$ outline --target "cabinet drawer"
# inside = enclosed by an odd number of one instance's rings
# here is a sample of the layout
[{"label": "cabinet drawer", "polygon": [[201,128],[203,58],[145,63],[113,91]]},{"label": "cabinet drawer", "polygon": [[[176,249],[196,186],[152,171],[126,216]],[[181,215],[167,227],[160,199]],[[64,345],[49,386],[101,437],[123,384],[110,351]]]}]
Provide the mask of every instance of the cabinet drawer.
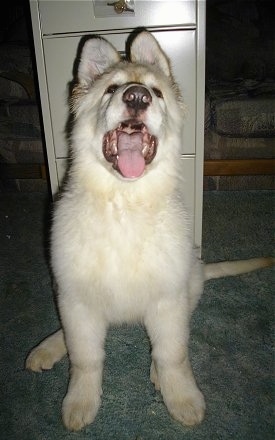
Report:
[{"label": "cabinet drawer", "polygon": [[[80,38],[71,36],[64,38],[50,38],[44,40],[44,52],[46,64],[46,73],[52,125],[53,142],[55,150],[55,154],[57,158],[67,157],[67,147],[65,137],[65,128],[68,115],[67,94],[67,85],[72,79],[72,69]],[[182,151],[183,154],[195,154],[195,133],[196,89],[195,30],[181,31],[154,32],[153,35],[157,38],[165,52],[169,53],[175,77],[179,84],[187,107],[187,112],[184,123],[185,128],[184,133]],[[108,40],[120,51],[124,51],[127,34],[107,34],[103,36]]]},{"label": "cabinet drawer", "polygon": [[150,0],[133,0],[129,3],[129,7],[133,8],[134,12],[125,12],[119,13],[115,12],[114,5],[107,5],[115,0],[102,1],[90,0],[38,0],[39,10],[42,29],[42,34],[46,35],[53,34],[99,31],[110,29],[114,30],[131,29],[141,26],[142,27],[176,26],[180,25],[193,26],[196,24],[196,0],[178,0],[174,1]]}]

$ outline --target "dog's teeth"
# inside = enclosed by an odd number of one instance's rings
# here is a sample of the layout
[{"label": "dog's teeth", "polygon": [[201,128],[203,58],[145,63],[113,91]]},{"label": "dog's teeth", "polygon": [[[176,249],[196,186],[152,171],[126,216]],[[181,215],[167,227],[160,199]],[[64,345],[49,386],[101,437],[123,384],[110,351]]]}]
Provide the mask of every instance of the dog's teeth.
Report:
[{"label": "dog's teeth", "polygon": [[149,145],[147,143],[143,143],[142,153],[144,156],[148,153],[149,149]]},{"label": "dog's teeth", "polygon": [[117,149],[117,145],[116,141],[112,141],[111,145],[112,153],[112,154],[116,155],[118,150]]}]

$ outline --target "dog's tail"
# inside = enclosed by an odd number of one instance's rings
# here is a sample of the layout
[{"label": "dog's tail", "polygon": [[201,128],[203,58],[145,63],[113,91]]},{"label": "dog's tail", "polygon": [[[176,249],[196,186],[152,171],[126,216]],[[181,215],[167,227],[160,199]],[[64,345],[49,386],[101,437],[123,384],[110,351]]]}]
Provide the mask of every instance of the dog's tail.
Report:
[{"label": "dog's tail", "polygon": [[204,269],[205,276],[205,280],[213,279],[218,278],[229,276],[233,276],[253,271],[261,268],[268,267],[275,265],[275,258],[271,257],[263,257],[261,258],[254,258],[245,260],[227,261],[222,262],[205,264]]}]

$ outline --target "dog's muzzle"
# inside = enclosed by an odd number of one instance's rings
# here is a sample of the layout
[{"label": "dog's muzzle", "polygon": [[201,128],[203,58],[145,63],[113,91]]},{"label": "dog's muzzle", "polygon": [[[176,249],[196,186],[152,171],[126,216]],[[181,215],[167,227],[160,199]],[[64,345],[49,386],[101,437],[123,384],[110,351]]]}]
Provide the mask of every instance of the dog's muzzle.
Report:
[{"label": "dog's muzzle", "polygon": [[[139,120],[133,119],[129,119],[120,123],[118,127],[106,133],[103,139],[103,153],[106,160],[113,163],[113,167],[125,178],[138,178],[143,174],[146,165],[150,163],[155,157],[157,149],[157,138],[150,134],[145,124]],[[147,106],[150,99],[148,95],[140,91],[138,86],[133,86],[124,91],[123,100],[127,101],[129,105]]]}]

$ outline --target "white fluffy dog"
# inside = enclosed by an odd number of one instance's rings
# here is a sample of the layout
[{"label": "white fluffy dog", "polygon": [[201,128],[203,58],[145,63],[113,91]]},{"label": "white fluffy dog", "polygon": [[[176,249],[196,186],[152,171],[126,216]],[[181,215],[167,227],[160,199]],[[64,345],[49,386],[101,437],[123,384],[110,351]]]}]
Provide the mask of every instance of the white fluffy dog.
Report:
[{"label": "white fluffy dog", "polygon": [[[195,425],[203,420],[205,409],[204,397],[195,382],[188,356],[189,320],[203,289],[205,274],[201,261],[196,258],[193,251],[188,218],[185,211],[182,192],[184,185],[180,162],[184,105],[172,76],[168,59],[151,34],[142,31],[133,41],[131,48],[131,62],[121,61],[118,52],[105,39],[95,38],[87,40],[83,48],[78,70],[78,81],[72,95],[74,123],[71,139],[73,157],[67,185],[55,210],[52,234],[52,268],[58,287],[58,305],[63,328],[46,339],[30,353],[26,364],[29,369],[36,371],[50,368],[68,352],[71,366],[68,390],[63,403],[63,422],[69,430],[78,430],[93,421],[100,406],[105,337],[109,324],[140,321],[145,325],[152,344],[151,380],[160,391],[170,414],[184,425]],[[207,278],[236,273],[263,265],[264,261],[259,259],[250,262],[215,265],[209,268]]]}]

